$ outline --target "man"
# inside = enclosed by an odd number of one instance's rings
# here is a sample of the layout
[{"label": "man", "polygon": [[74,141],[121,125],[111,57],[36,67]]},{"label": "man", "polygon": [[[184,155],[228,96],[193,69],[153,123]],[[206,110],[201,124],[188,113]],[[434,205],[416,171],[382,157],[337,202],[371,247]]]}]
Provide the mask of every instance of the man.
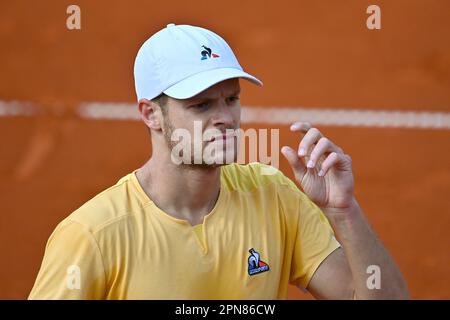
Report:
[{"label": "man", "polygon": [[[269,167],[258,163],[243,165],[231,163],[237,159],[236,132],[240,125],[239,77],[261,85],[258,79],[243,71],[231,49],[223,39],[209,30],[192,26],[171,24],[148,39],[138,52],[135,64],[135,83],[141,117],[151,133],[153,154],[147,163],[86,203],[59,224],[48,241],[43,262],[29,299],[285,299],[289,283],[308,290],[317,298],[328,299],[398,299],[409,298],[406,286],[399,270],[369,226],[354,196],[354,186],[350,156],[306,122],[292,124],[291,130],[305,133],[297,152],[288,146],[281,149],[294,171],[296,179],[304,192],[277,170],[268,175],[261,172]],[[367,269],[374,265],[381,274],[374,287],[368,284]],[[193,141],[189,137],[195,136],[196,124],[201,126],[201,133],[214,132],[205,139]]]}]

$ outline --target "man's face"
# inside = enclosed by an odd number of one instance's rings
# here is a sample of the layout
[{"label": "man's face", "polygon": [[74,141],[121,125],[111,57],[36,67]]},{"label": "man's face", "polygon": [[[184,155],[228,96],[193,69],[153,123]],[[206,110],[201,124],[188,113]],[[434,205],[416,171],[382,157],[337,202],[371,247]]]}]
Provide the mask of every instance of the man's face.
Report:
[{"label": "man's face", "polygon": [[237,160],[238,141],[235,130],[239,128],[241,108],[239,97],[240,93],[239,79],[235,78],[223,81],[211,87],[192,98],[181,100],[168,97],[167,104],[161,108],[167,108],[163,121],[163,130],[166,143],[173,155],[183,159],[182,165],[201,167],[214,167],[233,162]]}]

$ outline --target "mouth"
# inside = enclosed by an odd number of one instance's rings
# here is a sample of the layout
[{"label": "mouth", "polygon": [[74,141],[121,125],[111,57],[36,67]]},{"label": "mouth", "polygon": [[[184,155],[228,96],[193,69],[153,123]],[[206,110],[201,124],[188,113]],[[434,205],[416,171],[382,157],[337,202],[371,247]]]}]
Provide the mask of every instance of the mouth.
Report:
[{"label": "mouth", "polygon": [[233,139],[236,136],[233,134],[225,134],[217,136],[211,138],[209,141],[210,142],[217,141],[221,141],[221,140],[225,141]]}]

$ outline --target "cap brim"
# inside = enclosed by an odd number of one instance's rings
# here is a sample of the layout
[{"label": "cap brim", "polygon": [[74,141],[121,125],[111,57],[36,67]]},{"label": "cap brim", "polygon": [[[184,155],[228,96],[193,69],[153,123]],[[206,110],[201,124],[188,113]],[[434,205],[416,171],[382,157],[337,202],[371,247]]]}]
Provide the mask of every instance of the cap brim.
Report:
[{"label": "cap brim", "polygon": [[164,91],[164,94],[177,99],[187,99],[192,97],[220,82],[228,79],[237,78],[243,78],[257,85],[261,86],[264,84],[259,79],[241,70],[233,68],[220,68],[201,72],[180,81]]}]

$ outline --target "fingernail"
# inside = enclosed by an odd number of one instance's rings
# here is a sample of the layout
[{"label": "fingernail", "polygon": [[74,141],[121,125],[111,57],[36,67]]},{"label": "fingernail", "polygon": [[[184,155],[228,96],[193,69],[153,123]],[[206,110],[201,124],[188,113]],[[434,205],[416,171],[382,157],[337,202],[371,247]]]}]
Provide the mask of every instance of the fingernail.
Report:
[{"label": "fingernail", "polygon": [[307,153],[306,152],[304,148],[300,148],[299,152],[299,156],[303,156]]},{"label": "fingernail", "polygon": [[307,167],[310,168],[314,168],[314,162],[311,160],[309,160],[307,164]]},{"label": "fingernail", "polygon": [[324,175],[324,171],[322,169],[318,172],[318,176],[322,177]]}]

